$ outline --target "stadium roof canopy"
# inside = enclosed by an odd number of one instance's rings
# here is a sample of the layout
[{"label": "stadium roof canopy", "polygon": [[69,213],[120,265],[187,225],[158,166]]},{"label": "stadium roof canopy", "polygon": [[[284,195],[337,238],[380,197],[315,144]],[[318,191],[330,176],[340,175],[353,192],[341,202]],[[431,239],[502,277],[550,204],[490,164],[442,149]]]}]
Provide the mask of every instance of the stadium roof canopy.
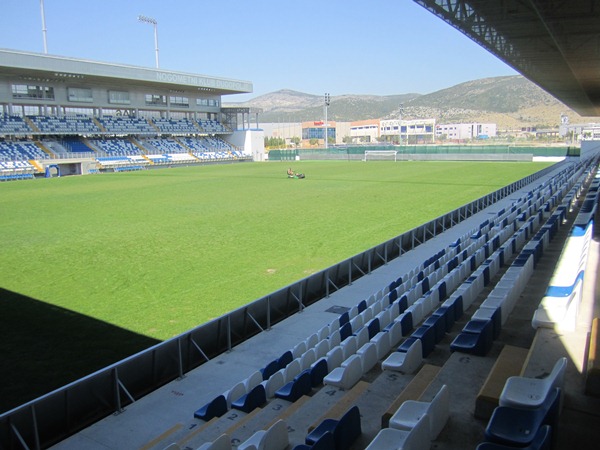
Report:
[{"label": "stadium roof canopy", "polygon": [[582,116],[600,116],[600,0],[413,0],[456,28]]},{"label": "stadium roof canopy", "polygon": [[200,91],[213,95],[222,95],[250,93],[254,90],[251,82],[180,72],[100,62],[57,56],[4,49],[0,49],[0,71],[4,75],[13,75],[20,78],[27,77],[34,79],[45,79],[67,81],[84,81],[90,83],[101,83],[112,82],[117,83],[121,86],[160,88],[177,90],[183,87]]}]

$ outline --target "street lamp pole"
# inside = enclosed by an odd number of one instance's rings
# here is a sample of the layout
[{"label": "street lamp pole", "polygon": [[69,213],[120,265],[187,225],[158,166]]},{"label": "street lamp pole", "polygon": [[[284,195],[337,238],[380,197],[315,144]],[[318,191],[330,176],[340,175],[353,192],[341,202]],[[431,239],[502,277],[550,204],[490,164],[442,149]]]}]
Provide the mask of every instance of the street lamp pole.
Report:
[{"label": "street lamp pole", "polygon": [[156,68],[159,68],[159,51],[158,42],[157,25],[157,21],[154,19],[146,16],[140,15],[138,17],[138,21],[145,23],[147,23],[153,25],[154,29],[155,52]]},{"label": "street lamp pole", "polygon": [[325,149],[328,149],[328,107],[330,104],[330,95],[329,93],[325,93],[324,99],[325,119],[325,135],[324,139],[325,143]]}]

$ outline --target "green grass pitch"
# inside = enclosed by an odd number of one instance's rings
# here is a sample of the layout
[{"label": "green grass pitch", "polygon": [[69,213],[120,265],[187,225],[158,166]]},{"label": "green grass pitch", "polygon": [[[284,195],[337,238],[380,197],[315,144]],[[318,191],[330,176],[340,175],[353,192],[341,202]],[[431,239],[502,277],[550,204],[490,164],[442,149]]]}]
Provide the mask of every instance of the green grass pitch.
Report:
[{"label": "green grass pitch", "polygon": [[288,163],[245,163],[0,183],[0,328],[3,332],[0,351],[3,356],[1,411],[20,404],[163,340],[178,334],[360,252],[549,165],[539,163],[430,162],[293,162],[292,169],[306,173],[306,179],[287,179]]}]

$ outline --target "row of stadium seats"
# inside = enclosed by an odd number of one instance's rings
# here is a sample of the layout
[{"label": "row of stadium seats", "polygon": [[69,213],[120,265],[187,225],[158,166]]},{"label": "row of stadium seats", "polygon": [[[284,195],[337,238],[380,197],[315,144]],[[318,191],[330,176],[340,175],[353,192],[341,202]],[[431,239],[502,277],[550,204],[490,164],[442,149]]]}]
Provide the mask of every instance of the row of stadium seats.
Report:
[{"label": "row of stadium seats", "polygon": [[93,117],[84,115],[54,116],[28,116],[24,118],[19,116],[0,114],[0,135],[29,134],[35,133],[58,134],[97,134],[104,133],[127,134],[200,134],[205,133],[216,134],[231,133],[229,129],[216,120],[206,120],[151,118],[139,118],[128,116],[111,116]]}]

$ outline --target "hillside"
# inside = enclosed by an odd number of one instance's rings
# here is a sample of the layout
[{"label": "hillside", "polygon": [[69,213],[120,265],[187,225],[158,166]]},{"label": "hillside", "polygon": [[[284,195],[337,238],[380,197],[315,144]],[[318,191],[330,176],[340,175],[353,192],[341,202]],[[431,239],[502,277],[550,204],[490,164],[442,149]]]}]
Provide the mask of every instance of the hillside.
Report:
[{"label": "hillside", "polygon": [[[332,96],[328,114],[329,120],[344,121],[353,121],[377,118],[397,118],[402,104],[402,119],[435,118],[438,123],[446,123],[472,121],[496,123],[500,129],[512,129],[524,127],[553,128],[558,126],[561,113],[567,114],[572,123],[594,121],[594,118],[583,118],[533,83],[521,76],[506,76],[474,80],[424,95],[413,93],[386,96],[364,95],[350,95]],[[259,117],[260,122],[290,122],[311,121],[323,118],[323,96],[308,94],[290,90],[281,90],[257,97],[247,102],[236,105],[260,108],[264,111]]]}]

